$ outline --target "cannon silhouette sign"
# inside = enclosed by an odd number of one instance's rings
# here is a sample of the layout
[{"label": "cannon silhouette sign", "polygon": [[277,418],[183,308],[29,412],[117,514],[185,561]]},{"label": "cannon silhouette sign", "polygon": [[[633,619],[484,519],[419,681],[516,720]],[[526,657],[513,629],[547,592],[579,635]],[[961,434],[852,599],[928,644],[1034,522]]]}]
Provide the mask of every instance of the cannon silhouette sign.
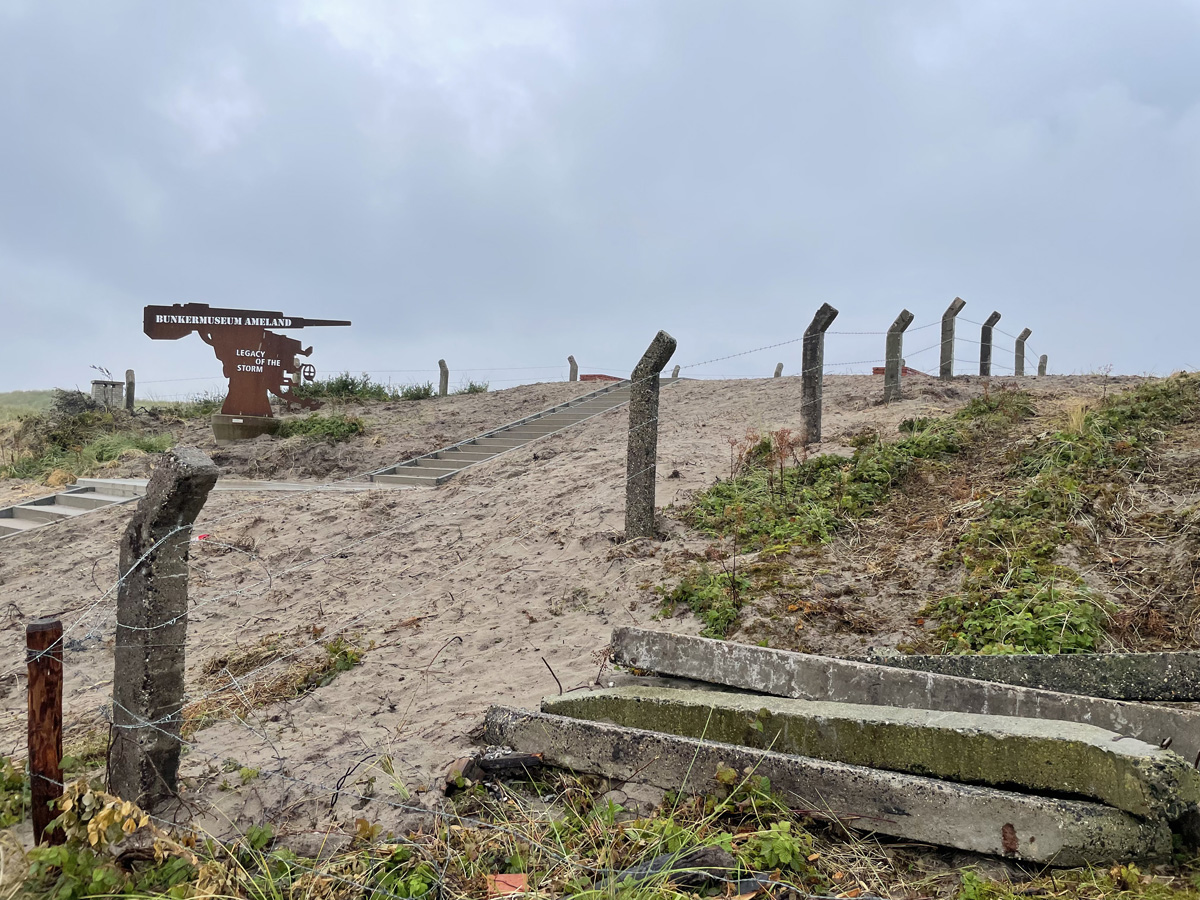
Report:
[{"label": "cannon silhouette sign", "polygon": [[275,431],[279,423],[273,416],[268,394],[272,393],[284,401],[286,408],[298,407],[312,409],[320,405],[314,401],[295,396],[294,389],[302,379],[310,381],[315,377],[315,367],[301,363],[299,358],[311,356],[313,347],[303,348],[301,342],[270,330],[351,325],[349,321],[299,318],[272,311],[211,308],[206,304],[190,303],[167,306],[147,306],[144,310],[144,333],[154,340],[177,340],[193,333],[213,347],[229,381],[229,390],[220,413],[213,416],[214,433],[219,443],[250,438]]}]

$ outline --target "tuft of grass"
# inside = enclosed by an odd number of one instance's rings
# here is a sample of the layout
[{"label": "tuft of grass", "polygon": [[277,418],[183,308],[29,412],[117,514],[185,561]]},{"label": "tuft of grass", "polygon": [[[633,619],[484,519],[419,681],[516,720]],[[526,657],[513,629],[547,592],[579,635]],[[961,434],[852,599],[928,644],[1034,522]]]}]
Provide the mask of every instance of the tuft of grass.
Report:
[{"label": "tuft of grass", "polygon": [[489,381],[477,382],[473,380],[470,380],[453,392],[458,395],[482,393],[488,392],[489,388]]},{"label": "tuft of grass", "polygon": [[432,382],[429,381],[422,384],[413,384],[402,387],[399,392],[399,399],[407,401],[414,401],[428,399],[434,396],[434,387]]},{"label": "tuft of grass", "polygon": [[353,376],[348,371],[324,379],[320,379],[296,385],[293,389],[293,394],[301,398],[338,400],[343,401],[384,401],[400,399],[399,391],[391,385],[373,381],[368,373],[364,373],[360,376]]},{"label": "tuft of grass", "polygon": [[356,416],[334,415],[328,416],[314,413],[304,417],[287,418],[283,420],[277,433],[280,437],[285,438],[300,435],[339,442],[364,433],[366,428],[362,419]]}]

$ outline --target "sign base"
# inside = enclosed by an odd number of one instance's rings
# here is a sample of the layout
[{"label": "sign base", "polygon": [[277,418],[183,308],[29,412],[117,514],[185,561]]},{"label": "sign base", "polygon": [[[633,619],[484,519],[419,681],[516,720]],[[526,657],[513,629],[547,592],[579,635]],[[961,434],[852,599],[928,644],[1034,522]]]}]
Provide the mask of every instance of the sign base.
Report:
[{"label": "sign base", "polygon": [[253,439],[264,434],[274,434],[280,429],[281,421],[275,417],[252,416],[234,416],[217,413],[212,416],[212,424],[214,436],[218,445],[226,445],[239,441]]}]

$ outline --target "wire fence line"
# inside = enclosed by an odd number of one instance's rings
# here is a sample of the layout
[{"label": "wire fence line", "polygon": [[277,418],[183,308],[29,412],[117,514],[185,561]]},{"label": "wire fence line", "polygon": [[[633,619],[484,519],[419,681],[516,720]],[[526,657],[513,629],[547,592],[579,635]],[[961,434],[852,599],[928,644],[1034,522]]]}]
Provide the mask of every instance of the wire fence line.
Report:
[{"label": "wire fence line", "polygon": [[[399,521],[355,537],[316,555],[274,571],[260,559],[265,574],[257,580],[198,600],[189,607],[188,615],[195,615],[199,610],[247,596],[260,589],[271,590],[272,586],[310,568],[361,550],[373,542],[396,536],[417,525],[423,528],[449,528],[464,510],[493,496],[506,485],[506,481],[497,480],[481,489],[462,492],[450,498],[439,497],[433,510],[426,509],[433,501],[415,510]],[[379,606],[368,607],[325,628],[319,635],[248,671],[235,674],[225,667],[225,682],[205,692],[184,695],[185,705],[200,703],[231,691],[240,692],[249,716],[258,716],[245,692],[247,686],[275,667],[289,662],[338,636],[343,636],[373,617],[387,617],[406,602],[448,580],[463,569],[526,539],[539,524],[535,522],[527,529],[507,537],[486,542],[455,564],[426,576],[416,585]],[[451,820],[468,821],[454,814],[356,792],[340,781],[334,784],[294,777],[281,759],[277,768],[261,772],[264,777],[280,780],[311,792],[384,803],[394,809]],[[115,729],[149,728],[167,735],[194,754],[219,762],[225,761],[220,755],[209,751],[163,727],[177,721],[183,710],[155,719],[140,718],[114,700],[107,707],[107,719]],[[139,558],[127,572],[121,574],[64,632],[64,642],[67,633],[81,627],[84,619],[111,605],[113,596],[132,574],[139,570],[164,542],[184,531],[191,530],[191,526],[179,526],[162,538]],[[273,498],[265,498],[251,505],[196,523],[196,530],[243,518],[267,505],[294,501],[330,485],[350,482],[380,472],[376,469],[358,473],[314,487],[310,490]],[[696,368],[798,342],[802,337],[691,364],[683,368]],[[246,719],[232,720],[263,741],[263,749],[270,749],[271,738],[260,719],[258,727]],[[137,626],[116,622],[113,633],[120,629],[147,632],[178,624],[179,616],[148,626]],[[637,472],[601,480],[595,487],[617,487],[654,469],[652,465]],[[132,725],[115,725],[113,713],[118,707],[134,721]],[[824,363],[830,367],[875,364],[884,360],[861,360],[838,363]],[[536,510],[527,507],[508,521],[526,523]],[[650,421],[625,429],[623,436],[627,439],[639,429],[660,422],[657,416]],[[240,552],[253,559],[254,553],[228,543],[216,541],[214,545]],[[911,352],[908,356],[917,357],[943,346],[940,342]],[[503,827],[473,819],[472,824],[488,828]],[[99,636],[98,623],[88,630],[88,636]],[[582,421],[587,421],[614,412],[611,408]],[[909,331],[919,331],[939,324],[934,322]],[[503,579],[496,578],[489,586],[497,588]],[[550,437],[561,434],[566,428],[544,435]],[[797,407],[802,413],[808,406],[802,401]],[[528,835],[520,834],[521,839],[528,840]],[[347,757],[359,751],[347,751]],[[441,549],[449,549],[454,545],[448,544]],[[444,880],[444,868],[439,875]],[[565,862],[569,857],[559,856]]]}]

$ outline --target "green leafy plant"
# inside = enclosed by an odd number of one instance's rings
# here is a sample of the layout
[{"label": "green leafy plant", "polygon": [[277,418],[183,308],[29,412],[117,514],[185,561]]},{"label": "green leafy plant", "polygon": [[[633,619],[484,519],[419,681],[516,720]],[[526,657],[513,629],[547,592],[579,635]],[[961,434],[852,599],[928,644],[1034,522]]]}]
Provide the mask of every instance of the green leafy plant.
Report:
[{"label": "green leafy plant", "polygon": [[365,433],[365,424],[361,418],[355,416],[339,415],[324,415],[313,413],[305,417],[298,417],[286,419],[281,422],[278,435],[283,438],[301,435],[337,442]]}]

